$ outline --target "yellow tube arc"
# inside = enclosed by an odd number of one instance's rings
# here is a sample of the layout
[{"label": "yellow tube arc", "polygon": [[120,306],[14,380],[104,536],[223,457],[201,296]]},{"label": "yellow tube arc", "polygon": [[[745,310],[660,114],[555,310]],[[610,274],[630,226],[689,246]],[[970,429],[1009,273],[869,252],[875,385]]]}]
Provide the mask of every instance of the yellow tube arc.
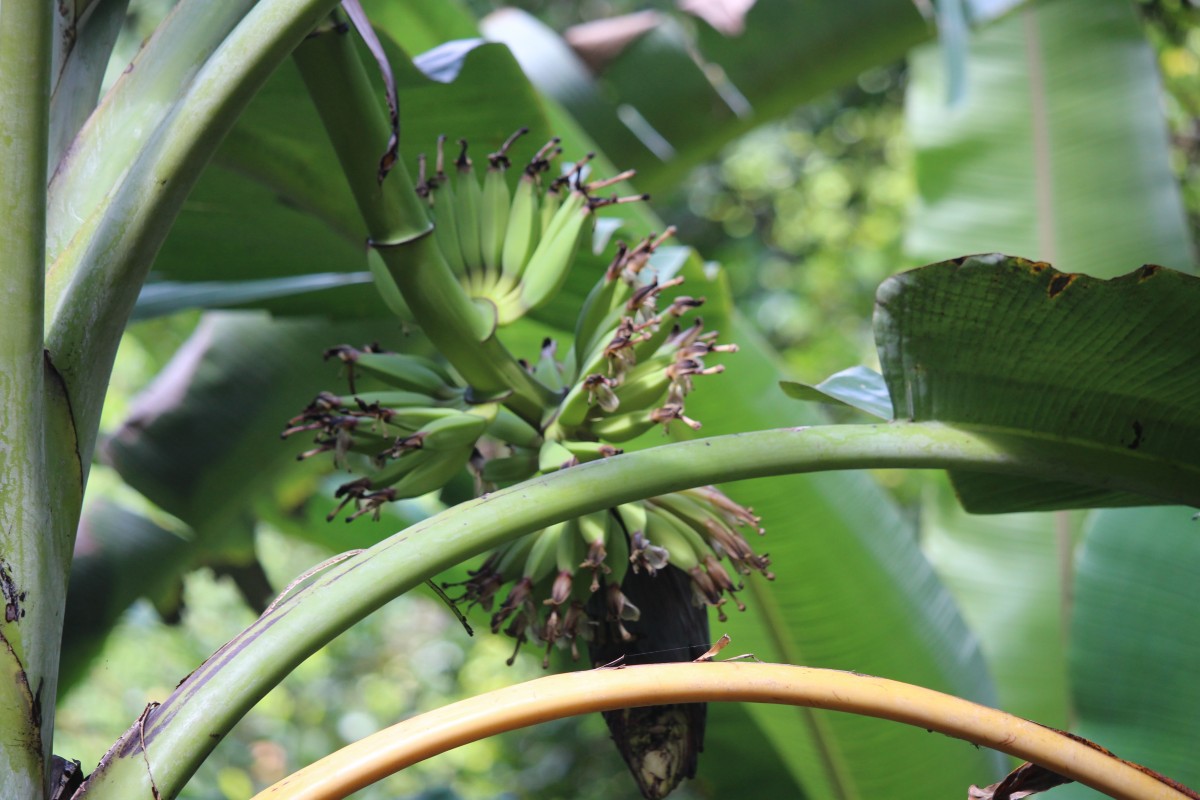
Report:
[{"label": "yellow tube arc", "polygon": [[358,741],[302,769],[262,791],[252,800],[337,800],[410,765],[453,748],[492,735],[569,716],[633,706],[680,702],[758,702],[795,705],[855,713],[908,724],[995,749],[1038,764],[1120,800],[1188,800],[1188,795],[1129,764],[1036,723],[956,697],[896,681],[851,672],[774,664],[716,662],[635,666],[557,674],[479,695],[411,718]]}]

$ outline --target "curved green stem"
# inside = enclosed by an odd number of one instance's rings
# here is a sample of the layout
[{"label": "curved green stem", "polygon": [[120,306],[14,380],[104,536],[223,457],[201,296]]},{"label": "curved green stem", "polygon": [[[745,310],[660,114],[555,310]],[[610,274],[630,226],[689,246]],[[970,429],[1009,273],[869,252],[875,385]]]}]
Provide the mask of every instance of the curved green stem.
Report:
[{"label": "curved green stem", "polygon": [[531,530],[610,506],[694,486],[779,474],[880,467],[950,468],[1095,483],[1173,501],[1200,505],[1200,466],[1146,461],[1133,475],[1121,453],[1063,440],[1048,448],[1041,437],[1005,431],[955,428],[936,423],[896,423],[768,430],[671,444],[558,471],[462,504],[415,525],[364,552],[317,573],[309,584],[283,599],[184,680],[168,699],[119,740],[89,782],[90,799],[150,796],[145,757],[164,797],[172,797],[225,732],[292,669],[339,633],[385,603],[445,569]]},{"label": "curved green stem", "polygon": [[422,330],[471,386],[485,396],[512,391],[505,404],[535,426],[540,425],[543,408],[551,395],[522,368],[495,336],[496,310],[476,305],[459,284],[432,237],[432,224],[402,161],[398,160],[382,184],[377,178],[379,161],[391,130],[349,34],[332,27],[322,35],[312,37],[295,53],[296,62],[351,186],[371,240],[379,252]]},{"label": "curved green stem", "polygon": [[337,0],[259,0],[217,48],[140,149],[111,196],[98,206],[58,257],[54,267],[60,291],[49,299],[54,307],[46,335],[48,349],[69,390],[78,433],[81,459],[86,466],[90,459],[114,353],[144,279],[180,208],[226,132],[272,72],[335,4]]}]

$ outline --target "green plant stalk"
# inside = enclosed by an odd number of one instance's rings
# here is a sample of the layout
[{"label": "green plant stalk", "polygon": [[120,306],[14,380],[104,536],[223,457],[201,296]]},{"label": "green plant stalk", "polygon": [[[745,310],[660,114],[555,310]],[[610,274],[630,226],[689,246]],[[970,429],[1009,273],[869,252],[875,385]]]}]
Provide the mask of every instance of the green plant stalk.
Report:
[{"label": "green plant stalk", "polygon": [[[200,0],[183,0],[171,11],[83,125],[78,136],[56,167],[50,186],[47,243],[47,256],[53,265],[74,237],[88,235],[85,223],[120,186],[124,177],[143,153],[163,121],[175,111],[186,90],[215,51],[250,10],[256,0],[229,0],[217,4]],[[51,307],[69,283],[72,275],[56,266],[49,277],[48,291]]]},{"label": "green plant stalk", "polygon": [[252,800],[337,800],[410,765],[453,748],[492,735],[574,715],[664,703],[713,702],[753,702],[785,704],[855,713],[912,725],[992,748],[1043,766],[1121,800],[1186,800],[1189,796],[1127,762],[1039,724],[979,704],[914,685],[858,673],[790,665],[717,662],[657,664],[556,674],[488,692],[412,717],[350,745],[297,772],[256,795]]},{"label": "green plant stalk", "polygon": [[51,54],[52,4],[37,2],[5,2],[0,5],[0,197],[0,406],[5,411],[0,430],[0,577],[5,614],[0,624],[0,764],[0,796],[22,800],[43,797],[52,725],[61,615],[65,600],[65,574],[52,556],[56,548],[50,517],[54,501],[47,488],[46,422],[43,338],[45,212]]},{"label": "green plant stalk", "polygon": [[89,463],[94,445],[100,412],[116,348],[144,279],[187,195],[235,119],[276,67],[330,10],[337,0],[261,0],[243,19],[210,58],[143,147],[113,196],[88,220],[89,236],[76,236],[53,267],[61,279],[70,276],[53,306],[46,338],[51,357],[67,385],[74,413],[81,462]]},{"label": "green plant stalk", "polygon": [[55,167],[96,106],[102,82],[116,41],[126,17],[129,0],[101,0],[88,10],[80,8],[85,3],[59,4],[57,9],[55,39],[63,44],[53,66],[54,83],[50,102],[49,167]]},{"label": "green plant stalk", "polygon": [[294,57],[353,191],[373,246],[378,250],[419,325],[441,353],[474,389],[485,396],[511,391],[504,404],[533,424],[540,425],[543,408],[551,394],[528,374],[495,336],[496,310],[489,304],[476,304],[463,290],[441,253],[432,234],[433,226],[402,161],[398,160],[382,184],[377,177],[380,158],[390,135],[390,126],[348,32],[341,27],[331,27],[322,34],[307,40]]},{"label": "green plant stalk", "polygon": [[876,425],[826,426],[762,431],[670,444],[554,472],[462,504],[408,528],[376,546],[317,573],[306,586],[282,597],[245,631],[234,638],[179,684],[171,696],[119,740],[93,775],[83,796],[94,800],[149,796],[151,773],[164,799],[174,796],[223,735],[259,700],[298,664],[356,621],[437,573],[529,531],[607,507],[689,487],[780,474],[863,468],[954,468],[1091,483],[1121,488],[1170,501],[1200,505],[1200,464],[1168,464],[1130,456],[1125,448],[1110,449],[1014,431],[907,422]]}]

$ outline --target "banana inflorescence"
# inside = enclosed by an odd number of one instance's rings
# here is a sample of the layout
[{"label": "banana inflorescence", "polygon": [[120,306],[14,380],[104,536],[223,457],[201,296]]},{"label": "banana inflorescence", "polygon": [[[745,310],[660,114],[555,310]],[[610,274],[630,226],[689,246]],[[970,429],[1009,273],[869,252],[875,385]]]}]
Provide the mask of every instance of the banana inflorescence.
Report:
[{"label": "banana inflorescence", "polygon": [[489,302],[496,307],[497,324],[505,325],[548,302],[561,288],[597,209],[610,205],[647,199],[646,195],[600,197],[599,191],[633,177],[632,170],[602,181],[585,181],[591,153],[554,178],[547,177],[562,150],[556,137],[534,153],[511,191],[506,175],[512,164],[508,154],[515,141],[529,131],[522,127],[487,157],[487,168],[479,179],[465,140],[459,140],[460,151],[452,166],[446,164],[445,137],[439,138],[432,171],[424,154],[418,160],[417,191],[430,205],[438,248],[466,291],[474,299]]},{"label": "banana inflorescence", "polygon": [[[283,433],[315,432],[315,445],[300,458],[331,452],[336,464],[368,473],[336,490],[340,503],[329,518],[353,503],[347,522],[368,513],[378,517],[383,503],[436,490],[465,468],[474,474],[478,492],[515,484],[537,475],[620,454],[618,446],[660,426],[701,427],[684,412],[695,378],[722,372],[713,357],[737,351],[690,317],[705,301],[679,293],[682,278],[658,275],[653,256],[674,230],[626,246],[623,242],[581,309],[571,345],[561,353],[556,341],[546,338],[535,361],[522,363],[549,398],[536,425],[504,407],[505,395],[480,398],[437,362],[417,356],[342,346],[327,351],[347,366],[349,392],[319,394]],[[762,531],[757,516],[711,486],[619,506],[547,527],[502,546],[462,583],[460,601],[490,610],[492,630],[546,646],[546,663],[555,644],[578,656],[578,639],[590,640],[600,624],[628,639],[624,625],[642,613],[620,589],[628,570],[647,576],[672,566],[688,574],[694,605],[715,607],[722,620],[729,599],[740,609],[741,577],[756,571],[770,578],[767,557],[754,554],[742,530]],[[537,151],[511,190],[505,178],[509,151],[521,130],[490,155],[482,182],[477,178],[465,142],[449,171],[441,139],[432,172],[422,157],[419,191],[431,204],[438,247],[470,295],[495,303],[501,325],[550,300],[560,289],[596,208],[643,196],[598,198],[597,191],[631,176],[625,172],[608,181],[585,182],[586,157],[552,180],[546,177],[560,149],[556,138]],[[356,380],[370,378],[372,389],[362,392]]]}]

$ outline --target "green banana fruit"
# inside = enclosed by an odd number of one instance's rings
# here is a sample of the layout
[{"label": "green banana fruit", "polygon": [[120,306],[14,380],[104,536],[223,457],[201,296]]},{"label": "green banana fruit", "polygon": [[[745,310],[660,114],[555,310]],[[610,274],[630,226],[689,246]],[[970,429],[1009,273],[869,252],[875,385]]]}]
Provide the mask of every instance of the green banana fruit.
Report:
[{"label": "green banana fruit", "polygon": [[527,310],[535,309],[545,304],[560,290],[565,281],[586,228],[586,224],[591,218],[591,206],[585,194],[581,191],[576,190],[571,193],[558,210],[526,264],[520,285],[517,290],[521,307]]},{"label": "green banana fruit", "polygon": [[603,417],[587,422],[587,430],[598,438],[609,442],[620,443],[629,441],[652,429],[658,422],[651,417],[651,413],[644,409]]},{"label": "green banana fruit", "polygon": [[539,470],[539,466],[536,452],[522,449],[518,452],[508,457],[490,459],[486,461],[481,472],[482,479],[489,483],[501,486],[505,486],[525,480],[537,474]]},{"label": "green banana fruit", "polygon": [[482,270],[487,276],[487,283],[491,284],[499,279],[503,252],[510,214],[510,197],[505,175],[508,164],[507,158],[502,156],[496,158],[489,156],[490,165],[485,174],[481,195],[480,218],[480,241]]},{"label": "green banana fruit", "polygon": [[461,151],[456,163],[456,178],[454,188],[454,212],[459,238],[459,243],[468,281],[474,288],[481,279],[482,253],[480,236],[481,224],[482,189],[474,174],[473,163],[467,154],[467,140],[459,139]]},{"label": "green banana fruit", "polygon": [[523,577],[530,579],[535,584],[547,576],[556,567],[558,540],[566,532],[567,522],[561,522],[550,526],[534,534],[535,539],[526,561],[523,573]]},{"label": "green banana fruit", "polygon": [[345,345],[327,349],[325,355],[326,359],[336,356],[350,367],[351,373],[360,372],[397,388],[421,393],[433,398],[448,399],[461,391],[455,388],[448,374],[434,362],[426,358],[408,354],[362,350]]},{"label": "green banana fruit", "polygon": [[551,473],[578,463],[573,453],[559,441],[547,440],[542,445],[539,452],[539,471],[543,473]]},{"label": "green banana fruit", "polygon": [[461,277],[467,273],[459,238],[458,224],[455,214],[456,201],[454,188],[445,171],[445,157],[444,148],[446,136],[441,134],[437,141],[436,168],[434,177],[426,182],[426,195],[431,207],[434,224],[434,236],[444,257],[454,274]]},{"label": "green banana fruit", "polygon": [[501,255],[501,270],[503,278],[500,283],[501,291],[510,291],[519,281],[530,256],[536,248],[540,235],[540,228],[538,215],[539,203],[537,188],[538,175],[526,168],[519,180],[511,202]]},{"label": "green banana fruit", "polygon": [[672,514],[664,509],[652,506],[647,511],[647,525],[646,536],[652,544],[665,548],[669,554],[669,563],[680,569],[689,570],[700,564],[701,554],[697,552],[690,537],[686,535],[683,523]]}]

